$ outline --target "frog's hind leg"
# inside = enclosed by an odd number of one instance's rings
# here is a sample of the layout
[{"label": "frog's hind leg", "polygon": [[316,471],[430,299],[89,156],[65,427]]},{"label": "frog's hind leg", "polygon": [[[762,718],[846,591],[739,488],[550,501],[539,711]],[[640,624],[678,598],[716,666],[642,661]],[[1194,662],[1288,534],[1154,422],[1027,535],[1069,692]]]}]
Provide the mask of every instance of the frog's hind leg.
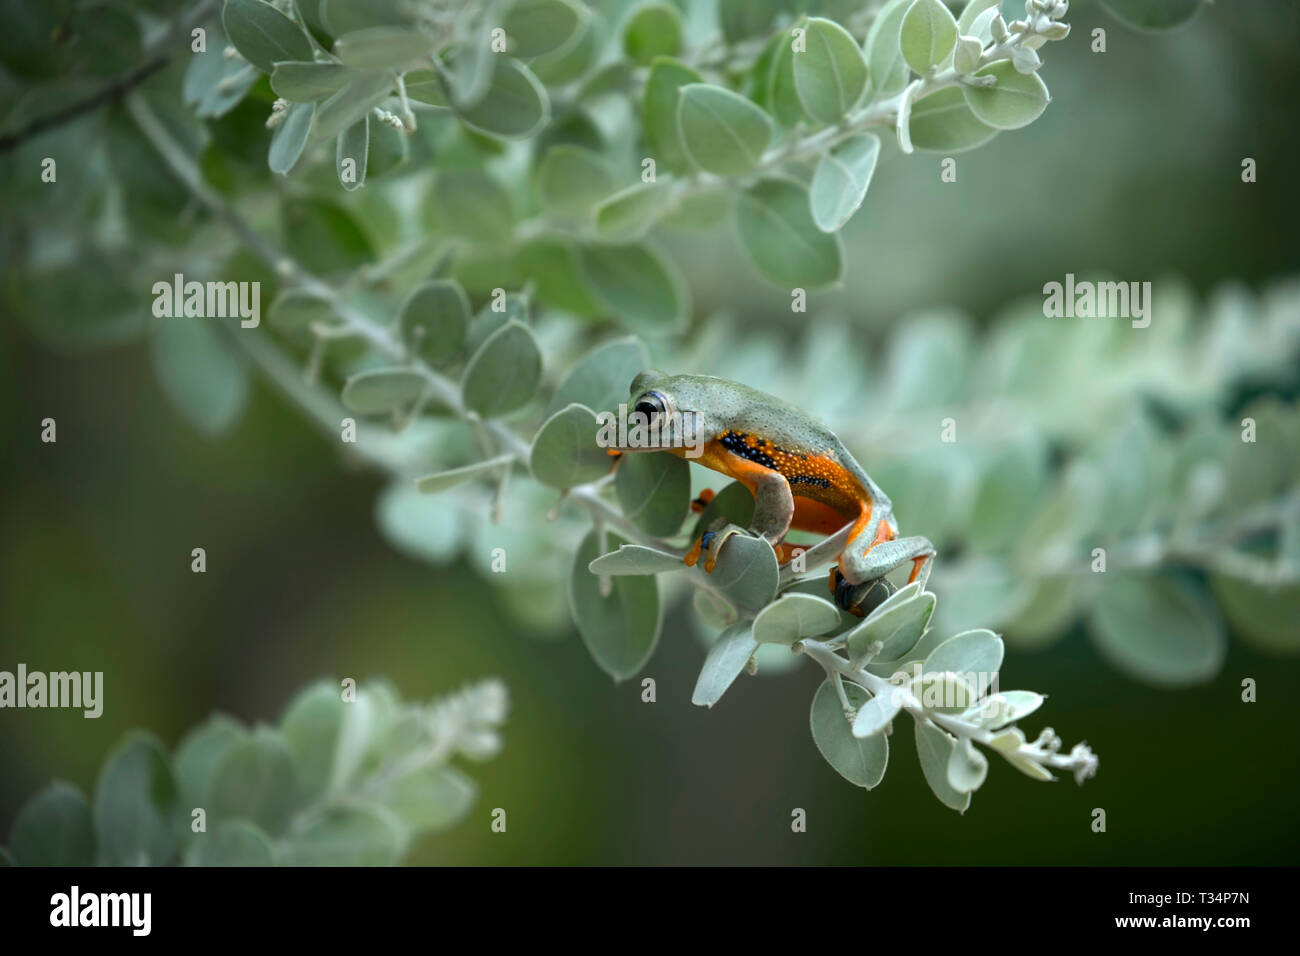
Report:
[{"label": "frog's hind leg", "polygon": [[861,601],[874,583],[896,568],[910,560],[913,566],[907,583],[918,581],[924,589],[936,551],[928,539],[918,536],[898,538],[887,507],[876,508],[873,515],[868,504],[858,522],[862,526],[860,531],[855,530],[831,575],[830,590],[839,606],[853,613],[861,614]]}]

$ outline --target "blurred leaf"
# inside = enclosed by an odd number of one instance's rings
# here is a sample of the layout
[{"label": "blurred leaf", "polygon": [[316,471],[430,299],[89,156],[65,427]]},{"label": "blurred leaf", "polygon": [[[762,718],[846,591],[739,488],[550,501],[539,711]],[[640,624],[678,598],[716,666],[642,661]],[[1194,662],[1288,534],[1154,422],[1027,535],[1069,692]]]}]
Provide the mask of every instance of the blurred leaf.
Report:
[{"label": "blurred leaf", "polygon": [[588,149],[567,144],[560,144],[550,148],[543,157],[537,172],[537,185],[539,202],[545,212],[563,217],[582,217],[616,188],[614,177],[603,157]]},{"label": "blurred leaf", "polygon": [[[223,319],[177,317],[163,320],[151,339],[151,353],[154,369],[164,393],[175,410],[193,427],[205,434],[213,436],[225,433],[238,421],[249,399],[250,381],[246,366],[207,323]],[[249,334],[252,330],[241,330],[233,334]]]},{"label": "blurred leaf", "polygon": [[296,103],[312,103],[325,99],[341,90],[357,75],[356,71],[337,63],[322,63],[311,61],[289,61],[276,64],[269,83],[277,96]]},{"label": "blurred leaf", "polygon": [[[810,714],[810,722],[813,739],[822,755],[833,768],[852,784],[868,789],[875,787],[883,779],[888,761],[888,738],[882,733],[862,738],[855,737],[838,695],[829,680],[822,682],[813,698]],[[850,704],[859,709],[866,705],[869,698],[868,693],[857,685],[846,681],[844,685]]]},{"label": "blurred leaf", "polygon": [[300,290],[291,289],[279,294],[273,301],[268,312],[267,320],[270,327],[294,341],[301,344],[313,341],[313,336],[310,330],[313,323],[332,321],[335,317],[334,307],[330,301]]},{"label": "blurred leaf", "polygon": [[595,415],[590,408],[579,404],[570,404],[547,419],[533,440],[529,461],[531,471],[535,479],[548,486],[560,489],[566,489],[601,478],[610,471],[613,461],[605,449],[596,445],[596,436],[599,428]]},{"label": "blurred leaf", "polygon": [[725,39],[731,43],[765,33],[774,21],[781,5],[779,0],[718,0],[718,19]]},{"label": "blurred leaf", "polygon": [[310,136],[316,105],[308,103],[292,103],[286,110],[284,118],[273,133],[268,155],[268,166],[271,172],[286,175],[298,161]]},{"label": "blurred leaf", "polygon": [[349,377],[345,383],[341,395],[342,404],[350,411],[363,415],[374,415],[385,414],[408,408],[415,404],[424,393],[428,383],[423,374],[403,367],[388,367],[367,370]]},{"label": "blurred leaf", "polygon": [[1203,0],[1101,0],[1101,5],[1114,16],[1130,26],[1141,30],[1156,31],[1171,29],[1190,21],[1201,8]]},{"label": "blurred leaf", "polygon": [[376,501],[376,524],[387,542],[397,550],[411,557],[437,565],[444,564],[456,554],[461,542],[461,528],[457,511],[406,480],[399,479],[389,484]]},{"label": "blurred leaf", "polygon": [[222,16],[223,27],[231,43],[241,55],[263,73],[271,73],[276,61],[310,61],[313,57],[312,46],[299,26],[274,7],[262,0],[226,0]]},{"label": "blurred leaf", "polygon": [[661,217],[670,214],[673,210],[672,196],[673,188],[671,182],[658,181],[647,183],[639,183],[615,193],[599,204],[594,211],[595,232],[601,239],[612,242],[628,242],[641,238],[652,228]]},{"label": "blurred leaf", "polygon": [[334,36],[378,26],[403,24],[409,22],[408,5],[405,0],[319,0],[319,19],[327,31]]},{"label": "blurred leaf", "polygon": [[878,97],[901,92],[906,86],[910,75],[908,66],[901,48],[901,30],[903,21],[915,0],[889,0],[878,12],[869,31],[865,46],[868,55],[871,83],[874,93]]},{"label": "blurred leaf", "polygon": [[434,182],[431,204],[432,225],[440,231],[480,241],[504,241],[513,234],[515,219],[509,196],[495,178],[479,170],[440,170]]},{"label": "blurred leaf", "polygon": [[638,332],[661,334],[678,330],[684,326],[689,313],[688,290],[677,266],[654,246],[643,241],[624,245],[585,244],[579,247],[579,269],[590,293],[606,312],[622,324]]},{"label": "blurred leaf", "polygon": [[[661,612],[656,581],[652,576],[621,576],[604,579],[610,582],[609,595],[601,595],[601,578],[588,570],[588,565],[602,554],[598,534],[593,529],[585,536],[576,553],[570,576],[569,589],[570,609],[584,642],[596,663],[617,681],[631,677],[643,668],[652,655],[660,633]],[[611,547],[627,543],[615,534],[609,534],[606,541]]]},{"label": "blurred leaf", "polygon": [[396,864],[403,850],[403,838],[399,822],[391,813],[375,807],[357,806],[330,809],[285,842],[284,863],[291,866],[387,866]]},{"label": "blurred leaf", "polygon": [[744,669],[759,645],[754,638],[750,621],[741,621],[724,631],[710,648],[692,695],[692,704],[710,707],[717,703]]},{"label": "blurred leaf", "polygon": [[436,279],[423,282],[411,290],[401,307],[399,322],[403,342],[407,348],[431,364],[438,365],[450,360],[460,353],[466,337],[470,309],[468,300],[458,283],[449,279]]},{"label": "blurred leaf", "polygon": [[236,721],[222,714],[215,714],[186,733],[177,746],[173,760],[174,774],[182,811],[187,812],[206,805],[209,786],[215,769],[230,748],[248,738],[248,731]]},{"label": "blurred leaf", "polygon": [[448,829],[461,821],[469,812],[477,796],[475,783],[453,767],[445,766],[430,766],[400,776],[389,785],[383,803],[415,835]]},{"label": "blurred leaf", "polygon": [[192,860],[196,866],[274,866],[274,848],[264,831],[244,819],[221,822],[211,833],[198,835]]},{"label": "blurred leaf", "polygon": [[111,866],[163,865],[171,863],[177,852],[178,809],[175,784],[164,752],[153,736],[133,731],[110,752],[99,775],[93,803],[94,827],[99,840],[99,852],[104,863]]},{"label": "blurred leaf", "polygon": [[1213,592],[1230,624],[1249,643],[1261,652],[1276,654],[1294,654],[1300,651],[1300,585],[1263,585],[1221,574],[1212,574],[1210,580]]},{"label": "blurred leaf", "polygon": [[811,209],[814,222],[824,232],[835,232],[844,226],[863,202],[879,156],[880,142],[876,135],[866,134],[849,138],[821,157],[816,167],[810,189]]},{"label": "blurred leaf", "polygon": [[861,98],[868,85],[868,68],[857,42],[842,26],[830,20],[815,17],[806,21],[805,34],[806,50],[793,55],[793,75],[799,99],[807,113],[820,123],[833,124],[840,122]]},{"label": "blurred leaf", "polygon": [[[336,146],[336,164],[340,185],[347,191],[352,191],[364,185],[370,145],[370,117],[366,115],[339,134]],[[352,166],[350,170],[344,167],[347,161],[351,161]]]},{"label": "blurred leaf", "polygon": [[1207,682],[1220,671],[1226,651],[1226,633],[1218,609],[1198,590],[1184,580],[1165,574],[1140,575],[1135,572],[1108,571],[1102,578],[1091,617],[1091,633],[1098,648],[1113,665],[1133,677],[1156,686],[1181,687]]},{"label": "blurred leaf", "polygon": [[622,512],[647,533],[660,538],[677,534],[689,509],[690,491],[690,470],[685,460],[667,452],[637,452],[623,454],[615,473],[615,489]]},{"label": "blurred leaf", "polygon": [[306,688],[297,695],[286,710],[280,724],[280,733],[294,761],[299,794],[303,805],[315,804],[327,791],[331,780],[346,704],[342,701],[339,685],[321,680]]},{"label": "blurred leaf", "polygon": [[630,58],[641,65],[649,65],[657,56],[675,56],[681,47],[682,22],[676,7],[664,2],[648,2],[635,9],[625,24],[623,30],[623,49]]},{"label": "blurred leaf", "polygon": [[688,172],[692,167],[692,161],[682,145],[682,137],[677,121],[681,87],[701,82],[699,73],[677,60],[661,57],[653,62],[646,82],[642,106],[642,114],[646,137],[652,151],[662,169],[678,173]]},{"label": "blurred leaf", "polygon": [[801,593],[789,593],[761,610],[753,620],[753,638],[758,643],[773,643],[791,645],[803,639],[824,634],[838,627],[840,623],[840,614],[835,605],[824,599]]},{"label": "blurred leaf", "polygon": [[901,25],[900,44],[903,57],[912,70],[923,76],[933,67],[938,66],[952,54],[957,38],[957,24],[948,8],[938,0],[916,0],[907,11]]},{"label": "blurred leaf", "polygon": [[1037,74],[1021,74],[1010,61],[998,61],[977,71],[974,77],[994,76],[998,82],[992,88],[963,85],[961,89],[968,105],[978,120],[995,129],[1017,129],[1027,125],[1041,115],[1050,99],[1047,88]]},{"label": "blurred leaf", "polygon": [[[798,91],[795,76],[793,42],[787,31],[778,34],[772,39],[771,55],[764,81],[764,89],[766,104],[782,127],[789,129],[802,122],[811,122],[811,117],[806,113]],[[801,52],[799,56],[807,55]]]},{"label": "blurred leaf", "polygon": [[512,320],[487,339],[470,360],[462,380],[462,395],[465,406],[486,418],[496,417],[520,408],[535,395],[540,378],[542,361],[540,351],[531,330],[516,320]]},{"label": "blurred leaf", "polygon": [[258,727],[249,738],[239,741],[227,750],[214,769],[208,790],[208,822],[213,823],[234,819],[244,819],[252,822],[273,835],[284,831],[299,800],[298,782],[293,758],[284,738],[277,732],[265,727]]},{"label": "blurred leaf", "polygon": [[390,26],[378,26],[343,34],[337,38],[334,48],[334,53],[346,67],[362,69],[400,69],[414,61],[425,59],[433,53],[436,41],[430,35],[412,27]]},{"label": "blurred leaf", "polygon": [[579,316],[593,316],[601,312],[601,306],[591,295],[580,273],[578,246],[566,236],[550,235],[527,241],[517,248],[515,262],[524,279],[533,282],[538,300],[552,307],[569,311]]},{"label": "blurred leaf", "polygon": [[702,83],[691,83],[680,88],[677,114],[678,128],[684,150],[699,168],[723,176],[741,176],[753,170],[758,165],[772,138],[772,122],[765,112],[744,97],[723,87]]},{"label": "blurred leaf", "polygon": [[558,86],[575,81],[585,74],[598,59],[603,40],[603,21],[595,12],[582,7],[583,13],[576,31],[577,35],[554,50],[530,61],[530,67],[541,81],[548,86]]},{"label": "blurred leaf", "polygon": [[457,115],[470,127],[482,133],[507,139],[525,139],[535,134],[549,118],[549,102],[544,88],[530,70],[518,61],[501,55],[493,58],[495,66],[490,85],[485,95],[470,107],[456,107]]},{"label": "blurred leaf", "polygon": [[970,803],[970,792],[961,793],[954,789],[948,779],[948,766],[957,743],[957,739],[927,720],[916,720],[915,739],[922,770],[927,782],[938,799],[946,806],[964,813]]},{"label": "blurred leaf", "polygon": [[808,195],[804,187],[794,182],[780,179],[764,179],[741,194],[736,201],[736,226],[741,245],[764,276],[781,287],[819,287],[837,282],[842,277],[843,257],[839,235],[822,232],[812,217]]},{"label": "blurred leaf", "polygon": [[616,412],[618,405],[628,401],[630,384],[637,374],[648,367],[649,363],[645,348],[635,336],[625,336],[598,347],[584,356],[571,370],[557,389],[547,409],[547,414],[551,415],[570,404],[580,404],[599,412],[605,411]]},{"label": "blurred leaf", "polygon": [[303,268],[318,274],[349,270],[373,260],[373,250],[370,242],[352,214],[336,204],[319,199],[286,198],[281,205],[282,225],[286,250]]},{"label": "blurred leaf", "polygon": [[28,799],[17,813],[10,832],[9,841],[14,859],[22,866],[91,866],[95,861],[95,837],[90,806],[84,795],[70,784],[55,781]]},{"label": "blurred leaf", "polygon": [[579,39],[578,32],[589,15],[585,9],[570,0],[515,0],[504,20],[504,27],[509,39],[509,52],[520,59],[528,59],[568,48]]}]

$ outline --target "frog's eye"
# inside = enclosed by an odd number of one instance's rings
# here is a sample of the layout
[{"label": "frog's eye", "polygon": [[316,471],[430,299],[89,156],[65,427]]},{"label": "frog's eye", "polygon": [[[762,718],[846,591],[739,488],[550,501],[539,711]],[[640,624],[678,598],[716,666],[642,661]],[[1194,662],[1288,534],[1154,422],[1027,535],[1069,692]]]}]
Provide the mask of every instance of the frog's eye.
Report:
[{"label": "frog's eye", "polygon": [[648,421],[653,421],[657,415],[663,414],[667,408],[666,398],[659,392],[652,391],[644,394],[637,400],[634,411],[643,414]]}]

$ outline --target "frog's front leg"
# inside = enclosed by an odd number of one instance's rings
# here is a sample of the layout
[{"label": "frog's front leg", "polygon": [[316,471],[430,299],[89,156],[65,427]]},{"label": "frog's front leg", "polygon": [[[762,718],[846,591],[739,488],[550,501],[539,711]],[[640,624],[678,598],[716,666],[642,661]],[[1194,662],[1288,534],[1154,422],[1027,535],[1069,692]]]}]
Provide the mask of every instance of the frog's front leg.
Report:
[{"label": "frog's front leg", "polygon": [[[794,500],[789,484],[783,474],[754,463],[743,460],[732,469],[736,477],[751,487],[755,498],[754,514],[748,532],[765,538],[780,555],[780,547],[794,517]],[[721,548],[732,535],[745,532],[739,526],[731,524],[721,528],[711,529],[698,539],[686,556],[685,563],[693,566],[706,551],[705,572],[712,572]]]}]

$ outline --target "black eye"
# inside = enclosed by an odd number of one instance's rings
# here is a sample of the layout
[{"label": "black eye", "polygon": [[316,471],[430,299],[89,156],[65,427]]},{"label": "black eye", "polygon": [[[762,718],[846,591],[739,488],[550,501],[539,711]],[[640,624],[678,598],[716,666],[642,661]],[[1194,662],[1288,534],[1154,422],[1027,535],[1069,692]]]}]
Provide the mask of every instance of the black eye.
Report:
[{"label": "black eye", "polygon": [[656,415],[661,414],[664,410],[664,404],[662,398],[654,393],[649,393],[638,400],[634,410],[636,412],[642,413],[649,420],[653,419]]}]

